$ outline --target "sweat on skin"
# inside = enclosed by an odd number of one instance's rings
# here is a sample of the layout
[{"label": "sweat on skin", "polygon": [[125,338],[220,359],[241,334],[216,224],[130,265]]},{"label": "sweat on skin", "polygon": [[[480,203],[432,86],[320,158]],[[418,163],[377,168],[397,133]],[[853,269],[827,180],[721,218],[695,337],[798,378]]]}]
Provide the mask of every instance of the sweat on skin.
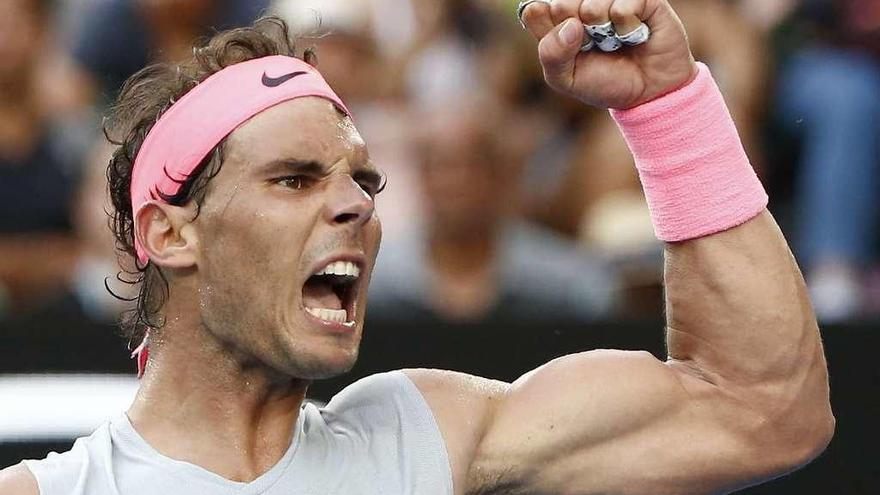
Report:
[{"label": "sweat on skin", "polygon": [[[765,209],[749,220],[718,233],[666,244],[665,270],[669,357],[665,362],[641,352],[593,351],[559,358],[508,384],[458,373],[434,370],[405,370],[429,407],[448,455],[455,494],[488,493],[501,489],[531,493],[586,493],[655,494],[728,492],[802,467],[826,446],[835,427],[829,404],[827,373],[819,333],[800,272],[772,216]],[[304,99],[275,106],[241,126],[229,139],[230,157],[209,189],[202,214],[193,220],[193,209],[157,204],[145,210],[144,232],[139,231],[151,260],[171,272],[172,295],[165,310],[171,324],[163,330],[130,416],[137,431],[161,454],[198,465],[229,480],[253,480],[281,458],[309,381],[341,372],[353,365],[362,328],[364,290],[359,292],[354,328],[327,326],[304,310],[303,285],[331,257],[346,252],[363,256],[359,284],[368,279],[379,241],[379,223],[356,173],[368,164],[362,144],[339,132],[339,117],[329,103]],[[538,53],[549,86],[582,102],[607,108],[632,109],[688,86],[698,73],[681,23],[666,0],[555,0],[552,4],[532,3],[524,11],[525,26],[539,41]],[[610,20],[620,29],[644,21],[653,32],[651,42],[612,54],[580,53],[584,24],[602,24]],[[259,164],[291,156],[320,161],[330,172],[303,188],[259,174]],[[33,482],[25,469],[11,475],[26,494]],[[694,136],[708,143],[719,136]],[[669,113],[670,124],[681,115]]]}]

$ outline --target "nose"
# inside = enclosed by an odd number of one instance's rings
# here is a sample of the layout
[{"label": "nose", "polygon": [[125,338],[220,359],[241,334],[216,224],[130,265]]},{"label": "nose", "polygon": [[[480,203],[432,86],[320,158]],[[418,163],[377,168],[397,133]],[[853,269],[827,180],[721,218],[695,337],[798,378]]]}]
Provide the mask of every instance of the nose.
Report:
[{"label": "nose", "polygon": [[350,224],[355,227],[360,227],[368,221],[373,215],[375,205],[373,200],[348,174],[334,178],[328,186],[328,193],[324,209],[325,220],[332,224]]}]

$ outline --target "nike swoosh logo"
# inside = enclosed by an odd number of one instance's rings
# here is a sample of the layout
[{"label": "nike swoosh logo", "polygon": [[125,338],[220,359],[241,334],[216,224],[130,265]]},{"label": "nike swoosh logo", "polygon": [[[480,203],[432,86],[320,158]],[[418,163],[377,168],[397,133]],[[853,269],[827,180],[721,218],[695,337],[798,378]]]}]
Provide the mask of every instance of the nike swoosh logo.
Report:
[{"label": "nike swoosh logo", "polygon": [[262,76],[262,84],[267,87],[276,87],[281,85],[289,80],[299,76],[307,74],[307,72],[303,71],[297,71],[277,77],[270,77],[264,72]]}]

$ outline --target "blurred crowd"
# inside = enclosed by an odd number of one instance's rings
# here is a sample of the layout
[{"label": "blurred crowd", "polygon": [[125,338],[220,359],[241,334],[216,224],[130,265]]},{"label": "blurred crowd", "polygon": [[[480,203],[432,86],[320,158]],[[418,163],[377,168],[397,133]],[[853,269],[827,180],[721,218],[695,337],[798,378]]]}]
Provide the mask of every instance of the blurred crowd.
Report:
[{"label": "blurred crowd", "polygon": [[[558,96],[543,85],[534,42],[514,18],[517,0],[5,0],[0,3],[0,322],[22,322],[49,311],[71,322],[112,323],[135,291],[116,279],[120,267],[108,227],[105,167],[112,149],[101,134],[101,117],[127,77],[150,62],[187,58],[194,41],[220,29],[247,24],[264,12],[282,15],[302,37],[301,46],[316,48],[319,69],[350,107],[373,159],[386,173],[390,183],[377,202],[385,233],[371,291],[369,318],[429,318],[466,323],[502,317],[543,321],[657,318],[662,308],[662,246],[655,238],[630,154],[607,113]],[[695,56],[713,68],[754,164],[771,195],[772,207],[799,260],[821,319],[830,323],[880,315],[880,107],[880,0],[671,0],[687,28]]]}]

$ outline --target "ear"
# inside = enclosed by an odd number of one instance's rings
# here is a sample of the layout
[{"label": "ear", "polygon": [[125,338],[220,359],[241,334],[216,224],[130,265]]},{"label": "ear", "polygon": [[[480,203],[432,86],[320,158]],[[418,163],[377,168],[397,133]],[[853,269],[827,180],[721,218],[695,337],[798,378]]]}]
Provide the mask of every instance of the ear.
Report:
[{"label": "ear", "polygon": [[198,233],[191,221],[195,218],[196,206],[192,202],[186,206],[174,206],[158,201],[153,200],[146,203],[136,212],[135,223],[135,235],[150,260],[160,266],[171,268],[188,268],[196,265],[197,259]]}]

